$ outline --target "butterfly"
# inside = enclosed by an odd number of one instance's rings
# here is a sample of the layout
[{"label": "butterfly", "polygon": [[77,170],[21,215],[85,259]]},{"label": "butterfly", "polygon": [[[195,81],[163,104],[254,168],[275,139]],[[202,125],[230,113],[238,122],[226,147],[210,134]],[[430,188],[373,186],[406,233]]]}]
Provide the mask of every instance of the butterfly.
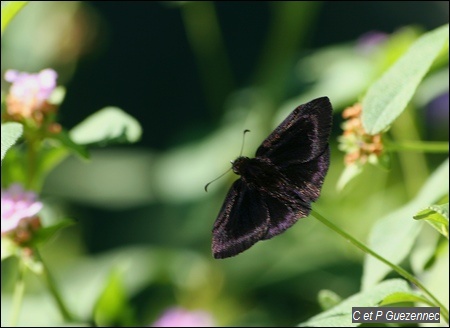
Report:
[{"label": "butterfly", "polygon": [[236,180],[230,188],[213,227],[212,250],[214,258],[220,259],[234,256],[248,249],[260,240],[267,240],[282,233],[294,224],[299,219],[309,215],[311,208],[311,203],[318,199],[329,165],[330,151],[328,143],[331,131],[332,121],[332,107],[328,97],[321,97],[299,106],[264,140],[257,150],[254,158],[241,156],[232,162],[232,170],[241,177]]}]

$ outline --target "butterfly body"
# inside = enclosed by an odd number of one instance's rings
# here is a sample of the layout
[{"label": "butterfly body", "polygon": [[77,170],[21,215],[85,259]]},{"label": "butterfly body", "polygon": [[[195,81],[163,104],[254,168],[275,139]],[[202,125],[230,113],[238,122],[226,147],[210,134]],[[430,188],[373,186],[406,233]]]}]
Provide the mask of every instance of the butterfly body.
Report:
[{"label": "butterfly body", "polygon": [[323,97],[297,107],[266,139],[257,150],[255,158],[239,157],[232,164],[233,172],[241,176],[231,187],[214,225],[213,232],[212,250],[215,258],[224,258],[233,256],[249,248],[259,240],[269,239],[283,232],[294,224],[299,218],[306,217],[311,209],[310,204],[318,198],[329,164],[329,148],[328,141],[331,129],[332,108],[328,98]]}]

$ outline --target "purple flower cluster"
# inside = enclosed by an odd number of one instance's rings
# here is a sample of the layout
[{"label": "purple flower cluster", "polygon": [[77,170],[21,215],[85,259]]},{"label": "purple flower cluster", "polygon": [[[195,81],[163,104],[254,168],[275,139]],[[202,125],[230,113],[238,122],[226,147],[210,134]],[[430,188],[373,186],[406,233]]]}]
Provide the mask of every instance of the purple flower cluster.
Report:
[{"label": "purple flower cluster", "polygon": [[8,114],[12,116],[17,115],[25,118],[32,117],[33,111],[42,110],[50,96],[56,87],[57,73],[52,69],[45,69],[36,74],[32,74],[24,72],[19,72],[15,70],[9,70],[5,72],[5,81],[12,83],[7,99],[7,108]]},{"label": "purple flower cluster", "polygon": [[214,322],[212,316],[208,312],[199,310],[195,311],[189,311],[182,308],[171,308],[164,312],[162,316],[155,322],[153,323],[152,327],[214,327]]},{"label": "purple flower cluster", "polygon": [[37,200],[37,196],[34,192],[24,191],[21,185],[17,184],[13,184],[7,190],[1,189],[1,234],[3,235],[15,230],[22,221],[33,220],[36,215],[42,208],[43,204]]}]

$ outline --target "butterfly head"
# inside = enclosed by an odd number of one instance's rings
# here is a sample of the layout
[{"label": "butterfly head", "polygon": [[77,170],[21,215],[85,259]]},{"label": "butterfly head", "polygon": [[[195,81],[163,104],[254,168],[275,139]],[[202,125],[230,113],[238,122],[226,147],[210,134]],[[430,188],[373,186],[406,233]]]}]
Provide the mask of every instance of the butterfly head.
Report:
[{"label": "butterfly head", "polygon": [[244,170],[245,172],[245,169],[250,159],[249,158],[244,156],[241,156],[232,161],[232,168],[234,173],[240,175],[241,175]]}]

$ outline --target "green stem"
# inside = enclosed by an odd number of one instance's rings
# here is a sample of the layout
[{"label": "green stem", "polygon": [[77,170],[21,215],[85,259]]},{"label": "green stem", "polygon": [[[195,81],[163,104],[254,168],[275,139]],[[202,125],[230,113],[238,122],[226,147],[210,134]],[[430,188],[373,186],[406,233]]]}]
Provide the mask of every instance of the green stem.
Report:
[{"label": "green stem", "polygon": [[19,258],[18,278],[14,290],[12,305],[11,319],[10,324],[12,327],[17,326],[18,321],[23,300],[24,293],[25,289],[25,282],[24,278],[25,278],[26,267],[24,262]]},{"label": "green stem", "polygon": [[421,282],[408,272],[402,268],[392,263],[377,253],[372,250],[368,247],[329,221],[317,212],[312,209],[311,213],[315,218],[325,225],[339,234],[364,252],[371,255],[376,258],[390,267],[395,271],[420,289],[426,294],[433,300],[435,305],[440,307],[441,314],[448,323],[449,319],[449,314],[448,310]]},{"label": "green stem", "polygon": [[36,176],[37,168],[37,161],[40,144],[38,140],[35,139],[35,136],[32,136],[27,139],[27,181],[26,179],[27,184],[26,187],[31,190],[36,190],[37,184],[37,174]]},{"label": "green stem", "polygon": [[401,142],[389,142],[385,143],[387,150],[396,151],[415,151],[431,153],[449,153],[449,142],[443,142],[421,141],[403,141]]},{"label": "green stem", "polygon": [[220,112],[224,102],[235,87],[234,79],[231,66],[227,54],[225,43],[222,36],[221,29],[217,15],[214,2],[206,1],[205,2],[193,1],[180,6],[183,21],[188,41],[199,65],[199,69],[206,94],[208,105],[214,113]]},{"label": "green stem", "polygon": [[42,264],[43,268],[43,276],[48,287],[55,301],[62,316],[66,322],[73,322],[74,320],[73,316],[69,311],[64,302],[61,296],[53,278],[48,268],[42,259],[36,248],[35,250],[35,255],[39,260]]}]

